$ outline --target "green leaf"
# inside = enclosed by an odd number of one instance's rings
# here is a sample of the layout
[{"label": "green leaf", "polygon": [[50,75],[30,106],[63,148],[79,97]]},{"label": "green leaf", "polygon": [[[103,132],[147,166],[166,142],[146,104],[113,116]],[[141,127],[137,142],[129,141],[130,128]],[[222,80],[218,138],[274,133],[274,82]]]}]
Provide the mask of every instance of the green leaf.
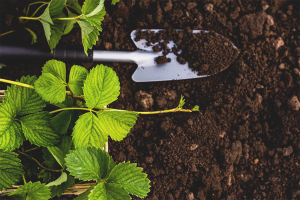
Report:
[{"label": "green leaf", "polygon": [[47,148],[43,148],[42,151],[43,153],[43,157],[45,161],[45,164],[49,167],[47,168],[54,169],[61,169],[60,165],[58,164],[56,160],[53,156],[49,151]]},{"label": "green leaf", "polygon": [[53,186],[50,187],[51,191],[51,198],[55,197],[56,196],[60,197],[66,190],[68,188],[74,185],[75,183],[75,181],[73,177],[69,175],[67,175],[67,181],[62,183],[61,185]]},{"label": "green leaf", "polygon": [[112,183],[100,183],[96,185],[89,195],[89,200],[130,200],[131,198],[130,196],[120,185]]},{"label": "green leaf", "polygon": [[96,27],[98,31],[102,31],[101,23],[104,19],[104,17],[106,13],[106,12],[103,8],[103,10],[96,14],[91,16],[85,16],[84,14],[84,18],[93,26]]},{"label": "green leaf", "polygon": [[79,148],[83,147],[92,146],[104,147],[107,140],[108,140],[108,136],[101,122],[97,116],[90,112],[89,112],[80,116],[78,120],[77,120],[73,130],[72,137],[73,135],[73,141],[76,149]]},{"label": "green leaf", "polygon": [[53,24],[53,22],[51,18],[49,9],[50,3],[46,8],[43,13],[40,17],[40,21],[44,26],[44,23]]},{"label": "green leaf", "polygon": [[199,111],[199,107],[200,106],[196,105],[190,110],[195,111]]},{"label": "green leaf", "polygon": [[51,37],[51,30],[50,23],[46,21],[42,20],[39,21],[42,23],[44,30],[44,31],[47,41],[49,41]]},{"label": "green leaf", "polygon": [[[64,34],[65,35],[69,33],[73,28],[75,23],[76,23],[76,20],[68,20],[64,23],[66,24],[64,31],[63,35]],[[77,15],[73,13],[69,10],[68,11],[68,18],[73,18],[77,16]]]},{"label": "green leaf", "polygon": [[111,103],[117,99],[120,93],[120,83],[118,77],[114,71],[110,68],[101,64],[102,65],[98,65],[90,71],[90,74],[88,75],[84,84],[83,90],[86,102],[87,107],[92,109],[93,108],[102,108],[102,107]]},{"label": "green leaf", "polygon": [[98,40],[98,37],[100,34],[97,29],[87,21],[86,20],[84,17],[82,17],[78,20],[77,21],[81,29],[82,41],[86,55],[88,55],[87,51],[88,49],[92,49],[92,46],[95,45]]},{"label": "green leaf", "polygon": [[107,135],[108,134],[113,140],[117,141],[120,141],[124,139],[130,131],[131,129],[135,124],[138,116],[138,113],[131,111],[116,111],[110,110],[108,111],[99,111],[98,110],[97,115],[100,121],[100,126],[102,126],[105,130]]},{"label": "green leaf", "polygon": [[0,69],[4,67],[7,67],[6,64],[2,63],[0,63]]},{"label": "green leaf", "polygon": [[13,152],[5,152],[1,150],[0,151],[0,191],[5,190],[18,182],[23,174],[24,174],[24,172],[22,168],[21,160],[18,159],[18,154],[17,154]]},{"label": "green leaf", "polygon": [[53,147],[47,147],[49,151],[55,159],[64,170],[65,167],[65,162],[64,157],[65,159],[65,154],[57,147],[55,146],[51,146]]},{"label": "green leaf", "polygon": [[64,82],[66,82],[66,66],[64,62],[52,59],[52,60],[47,61],[44,65],[42,69],[42,73],[49,73],[53,75],[58,78]]},{"label": "green leaf", "polygon": [[74,146],[72,141],[72,137],[70,136],[62,136],[62,139],[59,145],[60,150],[64,153],[65,156],[67,154],[71,151],[70,150],[74,149]]},{"label": "green leaf", "polygon": [[183,107],[184,103],[185,105],[185,100],[183,95],[181,95],[181,97],[178,107],[181,107],[179,108]]},{"label": "green leaf", "polygon": [[70,71],[69,81],[68,85],[73,93],[78,96],[83,95],[83,91],[82,89],[84,84],[83,83],[83,82],[86,78],[88,74],[88,70],[85,68],[77,65],[73,65]]},{"label": "green leaf", "polygon": [[110,4],[114,5],[121,0],[112,0],[112,3]]},{"label": "green leaf", "polygon": [[96,185],[92,185],[94,186],[89,187],[86,191],[75,198],[75,200],[85,200],[90,199],[88,197],[91,191],[92,190],[93,190]]},{"label": "green leaf", "polygon": [[[24,115],[34,113],[42,110],[46,105],[46,104],[40,96],[32,89],[20,86],[15,85],[11,85],[11,86],[7,88],[7,90],[5,94],[4,102],[9,102],[9,104],[13,105],[14,108],[16,112],[15,115]],[[27,76],[25,77],[23,76],[20,81],[21,83],[25,83],[31,85],[35,84],[33,83],[38,79],[34,76]],[[18,80],[16,81],[19,82]]]},{"label": "green leaf", "polygon": [[26,138],[27,139],[33,144],[37,145],[38,146],[50,146],[54,145],[59,142],[60,138],[59,135],[55,134],[53,130],[50,125],[50,116],[47,112],[43,111],[45,112],[40,112],[28,115],[21,118],[20,119],[22,126],[23,131]]},{"label": "green leaf", "polygon": [[70,173],[70,174],[81,180],[87,181],[92,180],[98,181],[97,182],[106,177],[109,167],[109,155],[104,151],[99,148],[93,147],[89,147],[87,148],[83,147],[83,148],[71,151],[72,152],[65,157],[67,169]]},{"label": "green leaf", "polygon": [[48,101],[53,104],[62,102],[65,100],[66,88],[66,83],[62,80],[49,73],[43,73],[38,79],[35,83],[35,89],[38,94],[46,101]]},{"label": "green leaf", "polygon": [[44,180],[41,182],[49,182],[51,179],[52,175],[50,171],[43,169],[37,174],[38,178]]},{"label": "green leaf", "polygon": [[79,14],[83,13],[81,11],[81,7],[78,3],[78,0],[66,0],[66,6],[67,6],[73,9]]},{"label": "green leaf", "polygon": [[143,198],[147,196],[147,194],[150,190],[150,181],[147,177],[147,174],[146,174],[142,172],[142,168],[138,167],[136,167],[136,163],[131,163],[127,162],[127,163],[122,162],[124,163],[120,163],[115,167],[114,167],[109,176],[107,180],[107,182],[111,182],[116,184],[120,184],[128,193],[135,195],[141,198]]},{"label": "green leaf", "polygon": [[104,0],[86,0],[83,5],[81,10],[82,12],[82,14],[89,16],[87,17],[92,16],[100,12],[104,7]]},{"label": "green leaf", "polygon": [[4,103],[0,104],[0,149],[1,149],[5,151],[9,151],[14,150],[14,149],[19,147],[23,142],[24,138],[24,136],[22,132],[21,125],[19,122],[14,119],[14,117],[16,114],[16,112],[12,106],[7,102],[8,103]]},{"label": "green leaf", "polygon": [[68,133],[67,132],[68,128],[71,121],[72,113],[70,110],[66,110],[61,112],[51,119],[51,124],[54,129],[55,133],[62,134]]},{"label": "green leaf", "polygon": [[65,3],[64,1],[60,0],[51,0],[48,6],[49,8],[49,12],[51,17],[61,14],[63,10]]},{"label": "green leaf", "polygon": [[14,199],[19,200],[49,200],[50,198],[50,189],[44,184],[39,183],[41,182],[37,182],[31,183],[33,182],[29,182],[24,185],[18,186],[20,187],[16,190],[8,194],[8,196],[12,196]]},{"label": "green leaf", "polygon": [[[66,22],[61,20],[55,20],[54,24],[52,25],[50,25],[51,32],[50,39],[47,39],[49,47],[50,47],[51,51],[52,53],[53,51],[53,50],[59,42],[61,38],[64,33],[64,29],[65,29]],[[58,17],[64,18],[66,16],[63,14]]]},{"label": "green leaf", "polygon": [[56,186],[60,185],[65,182],[67,181],[67,174],[64,172],[63,172],[60,177],[56,179],[56,180],[51,182],[46,185],[48,187],[52,186]]}]

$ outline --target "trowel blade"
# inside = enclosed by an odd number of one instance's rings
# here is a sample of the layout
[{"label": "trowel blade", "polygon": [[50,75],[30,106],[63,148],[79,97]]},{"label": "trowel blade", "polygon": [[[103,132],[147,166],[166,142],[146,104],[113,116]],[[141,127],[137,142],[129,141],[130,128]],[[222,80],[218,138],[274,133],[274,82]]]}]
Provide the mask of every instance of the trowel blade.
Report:
[{"label": "trowel blade", "polygon": [[[197,75],[197,71],[193,71],[188,65],[188,61],[184,64],[180,64],[177,60],[177,56],[173,53],[169,53],[166,57],[171,59],[171,61],[163,64],[157,64],[154,60],[149,62],[146,66],[138,63],[138,67],[132,76],[132,79],[136,82],[149,82],[162,81],[181,80],[188,79],[201,78],[211,76],[209,75]],[[147,46],[147,41],[144,39],[135,42],[136,34],[137,30],[131,31],[131,38],[136,46],[138,48],[142,50],[147,51],[153,52],[153,46],[157,45],[158,42],[153,44],[152,42],[150,46]],[[143,29],[139,31],[153,31],[157,33],[160,31],[164,31],[166,29]],[[168,44],[169,49],[173,49],[171,48],[177,45],[173,41],[172,40]],[[209,34],[209,31],[199,30],[193,30],[193,33],[199,33],[202,31]],[[179,31],[184,31],[181,29],[176,29]],[[233,45],[234,49],[236,47]]]}]

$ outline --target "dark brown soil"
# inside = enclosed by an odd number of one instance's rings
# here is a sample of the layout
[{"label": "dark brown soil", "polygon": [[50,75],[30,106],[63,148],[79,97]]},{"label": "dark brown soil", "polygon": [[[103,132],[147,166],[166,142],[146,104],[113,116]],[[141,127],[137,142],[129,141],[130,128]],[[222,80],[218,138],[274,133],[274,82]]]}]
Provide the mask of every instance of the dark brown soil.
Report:
[{"label": "dark brown soil", "polygon": [[[155,52],[162,51],[164,56],[159,56],[156,60],[157,64],[162,64],[171,61],[166,56],[172,51],[177,57],[177,61],[181,64],[185,64],[187,61],[189,67],[198,72],[198,75],[213,75],[220,72],[228,67],[236,59],[238,55],[238,51],[229,40],[218,34],[211,31],[207,33],[203,31],[199,33],[194,33],[189,26],[183,30],[178,30],[170,28],[160,32],[156,33],[152,31],[141,30],[136,33],[136,37],[135,41],[139,41],[141,39],[147,39],[147,46],[158,42],[160,43],[156,45],[152,48]],[[167,45],[170,41],[174,41],[174,46],[170,49]]]},{"label": "dark brown soil", "polygon": [[[120,77],[121,89],[119,99],[109,106],[120,109],[137,110],[148,110],[169,109],[177,106],[181,94],[185,96],[187,107],[198,104],[201,111],[194,113],[173,113],[147,116],[143,115],[139,117],[136,125],[124,140],[120,142],[109,141],[110,153],[117,162],[129,161],[138,163],[148,175],[151,182],[151,191],[146,199],[152,200],[193,199],[300,199],[299,183],[300,179],[300,115],[299,111],[300,85],[300,49],[299,0],[226,0],[222,1],[206,0],[201,1],[191,0],[181,1],[137,0],[122,0],[113,7],[106,1],[107,14],[103,24],[103,31],[97,44],[94,49],[105,49],[131,51],[136,49],[130,37],[131,31],[135,29],[168,28],[182,29],[186,28],[215,31],[232,41],[240,51],[239,57],[229,68],[216,75],[205,78],[189,80],[147,83],[136,83],[131,80],[131,76],[136,68],[136,64],[124,63],[103,63],[113,68]],[[18,27],[19,31],[1,38],[1,42],[24,42],[29,44],[31,40],[29,34],[19,28],[14,4],[1,1],[1,33]],[[24,63],[20,65],[10,65],[5,69],[0,69],[0,78],[18,79],[25,74],[38,75],[43,64]],[[59,46],[81,47],[80,31],[76,28],[69,35],[63,36]],[[46,44],[41,24],[37,22],[31,22],[27,24],[38,34],[38,43]],[[11,25],[4,20],[13,14]],[[94,67],[97,63],[83,64],[88,68]],[[1,89],[5,89],[6,84],[0,84]],[[139,98],[135,99],[136,93],[140,94]]]}]

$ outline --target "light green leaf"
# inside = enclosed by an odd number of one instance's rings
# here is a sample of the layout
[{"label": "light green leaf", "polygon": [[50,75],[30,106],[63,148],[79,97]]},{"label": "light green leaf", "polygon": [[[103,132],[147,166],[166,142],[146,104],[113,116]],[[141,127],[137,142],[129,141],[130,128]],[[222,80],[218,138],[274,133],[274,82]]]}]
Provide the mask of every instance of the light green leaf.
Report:
[{"label": "light green leaf", "polygon": [[106,13],[106,12],[104,9],[98,13],[94,15],[90,16],[89,17],[84,15],[85,19],[93,26],[97,28],[98,31],[102,31],[101,23],[104,19],[104,17]]},{"label": "light green leaf", "polygon": [[50,24],[53,24],[53,22],[50,15],[49,9],[49,5],[48,5],[41,16],[40,17],[41,20],[40,21],[44,26],[43,22]]},{"label": "light green leaf", "polygon": [[6,64],[2,63],[0,63],[0,69],[4,67],[7,67]]},{"label": "light green leaf", "polygon": [[30,29],[25,27],[25,31],[26,29],[30,34],[32,36],[32,40],[31,44],[33,44],[37,42],[37,37],[35,33]]},{"label": "light green leaf", "polygon": [[93,180],[97,181],[97,182],[106,177],[109,167],[109,157],[110,157],[105,151],[101,150],[101,148],[92,147],[88,147],[88,148],[83,147],[83,148],[71,151],[72,152],[65,157],[67,169],[70,173],[70,174],[81,180],[86,180],[84,181]]},{"label": "light green leaf", "polygon": [[107,182],[111,182],[116,184],[120,184],[128,193],[135,195],[141,198],[143,198],[147,196],[147,194],[150,190],[150,181],[147,177],[147,174],[146,174],[142,172],[142,168],[138,167],[136,167],[136,163],[131,163],[127,162],[127,163],[122,162],[124,163],[120,163],[115,167],[114,167],[109,176],[107,180]]},{"label": "light green leaf", "polygon": [[68,188],[74,185],[75,183],[75,181],[73,177],[69,175],[67,175],[67,181],[62,183],[61,185],[53,186],[50,187],[51,191],[51,198],[55,197],[56,196],[60,197],[65,191]]},{"label": "light green leaf", "polygon": [[183,107],[184,103],[185,105],[185,100],[183,95],[181,95],[181,97],[178,107],[181,107],[179,108]]},{"label": "light green leaf", "polygon": [[61,112],[51,119],[51,124],[54,129],[55,133],[62,134],[68,133],[67,132],[68,128],[71,121],[72,113],[72,111],[70,110],[66,110]]},{"label": "light green leaf", "polygon": [[89,187],[86,191],[75,198],[75,200],[85,200],[90,199],[88,197],[91,191],[92,190],[93,190],[96,185],[92,185],[94,186]]},{"label": "light green leaf", "polygon": [[131,198],[129,194],[118,184],[110,183],[100,183],[96,185],[89,195],[89,200],[130,200]]},{"label": "light green leaf", "polygon": [[80,116],[78,120],[77,120],[73,130],[72,137],[73,135],[73,141],[76,149],[78,148],[90,146],[104,147],[107,140],[108,140],[108,136],[102,125],[101,121],[99,120],[97,116],[90,112],[89,112]]},{"label": "light green leaf", "polygon": [[[7,91],[5,91],[5,95],[4,102],[9,102],[9,104],[13,105],[14,108],[16,112],[15,115],[24,115],[34,113],[42,110],[46,105],[46,104],[34,89],[32,89],[15,85],[11,85],[11,86],[7,88]],[[31,85],[35,84],[33,83],[38,79],[34,76],[30,77],[31,76],[27,76],[25,77],[23,76],[20,81],[21,83],[25,83]],[[17,82],[19,82],[18,79]]]},{"label": "light green leaf", "polygon": [[44,65],[42,69],[42,73],[49,73],[60,79],[64,82],[66,82],[66,66],[64,62],[52,59],[52,60],[47,61]]},{"label": "light green leaf", "polygon": [[49,151],[55,159],[64,170],[65,166],[65,162],[64,157],[65,159],[65,154],[60,150],[61,149],[55,146],[51,146],[53,147],[47,147]]},{"label": "light green leaf", "polygon": [[17,154],[13,152],[5,152],[1,150],[0,151],[0,191],[5,190],[9,188],[14,184],[16,184],[20,179],[24,172],[22,168],[21,160],[18,159],[18,154]]},{"label": "light green leaf", "polygon": [[43,111],[45,112],[40,112],[28,115],[21,118],[20,119],[22,126],[23,131],[26,138],[27,139],[33,144],[37,145],[38,146],[50,146],[54,145],[59,142],[60,138],[59,135],[55,134],[50,124],[50,116],[47,112]]},{"label": "light green leaf", "polygon": [[60,185],[65,182],[67,181],[67,174],[64,172],[63,172],[60,177],[56,179],[56,180],[51,182],[46,185],[48,187],[52,186],[56,186]]},{"label": "light green leaf", "polygon": [[124,139],[130,131],[133,126],[135,125],[138,115],[138,113],[131,111],[115,111],[111,110],[109,111],[99,111],[98,110],[97,115],[100,121],[100,125],[104,128],[106,132],[113,140],[120,141]]},{"label": "light green leaf", "polygon": [[88,74],[89,73],[87,69],[83,67],[77,65],[73,65],[70,71],[69,81],[68,85],[73,93],[78,96],[83,95],[83,89],[82,91],[83,86],[83,82],[86,78]]},{"label": "light green leaf", "polygon": [[98,40],[98,37],[100,34],[97,29],[94,29],[92,32],[87,35],[83,35],[82,33],[82,41],[85,53],[87,54],[85,55],[88,55],[87,51],[90,49],[92,49],[93,45],[95,45]]},{"label": "light green leaf", "polygon": [[87,107],[92,109],[93,108],[102,108],[102,107],[111,103],[117,99],[120,93],[120,83],[118,77],[114,71],[110,68],[101,64],[90,70],[90,74],[88,75],[84,84],[83,90],[86,102]]},{"label": "light green leaf", "polygon": [[44,30],[47,41],[49,41],[51,36],[51,32],[50,23],[46,21],[42,20],[39,21],[42,23]]},{"label": "light green leaf", "polygon": [[110,4],[114,5],[121,0],[112,0],[112,3]]},{"label": "light green leaf", "polygon": [[18,186],[20,187],[16,190],[8,194],[8,196],[12,196],[14,199],[19,200],[49,200],[50,198],[50,189],[44,184],[39,183],[41,182],[37,182],[31,183],[33,182],[29,182],[24,185]]},{"label": "light green leaf", "polygon": [[19,147],[23,142],[24,138],[24,136],[22,132],[21,125],[19,122],[14,119],[14,117],[16,114],[16,112],[12,106],[7,102],[8,103],[4,103],[0,104],[0,149],[1,149],[5,151],[9,151],[14,150],[14,149]]},{"label": "light green leaf", "polygon": [[[55,20],[53,25],[50,25],[51,32],[50,39],[47,39],[49,47],[50,47],[51,51],[52,53],[53,51],[53,50],[59,42],[61,38],[64,33],[64,29],[65,29],[66,22],[61,20]],[[63,14],[58,17],[64,18],[66,16]]]},{"label": "light green leaf", "polygon": [[84,15],[92,16],[96,14],[101,11],[104,7],[104,0],[86,0],[83,5],[81,10]]},{"label": "light green leaf", "polygon": [[60,103],[64,101],[65,100],[66,90],[66,86],[67,84],[62,80],[49,73],[43,73],[38,79],[35,83],[35,89],[38,94],[46,101],[48,101],[53,104]]},{"label": "light green leaf", "polygon": [[190,110],[195,111],[199,111],[199,107],[200,106],[196,105]]}]

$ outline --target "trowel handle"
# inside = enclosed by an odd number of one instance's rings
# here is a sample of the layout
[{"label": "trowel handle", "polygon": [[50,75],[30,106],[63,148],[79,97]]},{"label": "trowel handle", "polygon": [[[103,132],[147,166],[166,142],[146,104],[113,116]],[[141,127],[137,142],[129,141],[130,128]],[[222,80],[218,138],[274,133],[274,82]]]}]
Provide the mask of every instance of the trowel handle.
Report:
[{"label": "trowel handle", "polygon": [[23,62],[21,63],[28,62],[44,62],[48,60],[53,59],[59,60],[67,62],[91,62],[93,61],[92,52],[93,51],[88,51],[88,56],[85,54],[83,50],[73,49],[59,49],[53,50],[53,53],[51,53],[49,47],[47,46],[27,45],[29,46],[20,46],[2,45],[1,43],[0,48],[0,63],[12,63]]}]

